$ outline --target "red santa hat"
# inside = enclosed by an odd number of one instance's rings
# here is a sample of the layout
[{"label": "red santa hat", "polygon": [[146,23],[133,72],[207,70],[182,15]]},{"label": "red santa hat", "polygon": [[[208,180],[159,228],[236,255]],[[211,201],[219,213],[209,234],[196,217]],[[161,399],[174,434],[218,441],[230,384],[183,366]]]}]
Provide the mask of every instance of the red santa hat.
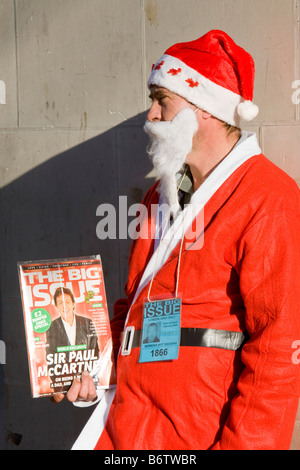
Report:
[{"label": "red santa hat", "polygon": [[254,61],[250,54],[240,47],[223,31],[212,30],[200,38],[191,42],[181,43],[171,46],[153,67],[147,86],[156,85],[165,88],[181,96],[198,107],[208,112],[217,118],[233,126],[240,127],[240,118],[247,121],[254,119],[258,113],[258,108],[252,101],[253,95],[255,68]]}]

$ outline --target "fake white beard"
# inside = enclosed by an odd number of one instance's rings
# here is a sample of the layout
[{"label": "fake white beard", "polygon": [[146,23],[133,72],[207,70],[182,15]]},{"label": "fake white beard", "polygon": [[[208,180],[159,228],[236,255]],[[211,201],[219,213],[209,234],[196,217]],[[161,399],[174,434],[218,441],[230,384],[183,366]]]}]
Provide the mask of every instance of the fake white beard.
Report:
[{"label": "fake white beard", "polygon": [[172,121],[164,121],[154,122],[146,121],[144,130],[149,136],[151,141],[147,151],[156,171],[157,175],[160,180],[159,191],[164,203],[168,204],[170,208],[170,212],[175,216],[180,209],[180,205],[178,199],[178,193],[176,175],[182,168],[185,162],[187,155],[191,152],[193,143],[193,137],[198,128],[198,123],[195,112],[190,108],[185,108],[177,114]]}]

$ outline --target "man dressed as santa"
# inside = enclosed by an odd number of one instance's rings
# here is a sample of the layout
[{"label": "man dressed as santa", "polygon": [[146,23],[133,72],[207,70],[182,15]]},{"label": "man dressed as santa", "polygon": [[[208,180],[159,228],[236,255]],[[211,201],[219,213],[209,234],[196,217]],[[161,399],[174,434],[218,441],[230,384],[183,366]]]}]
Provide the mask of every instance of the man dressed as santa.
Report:
[{"label": "man dressed as santa", "polygon": [[[143,202],[148,210],[143,224],[153,236],[137,238],[132,244],[125,298],[117,302],[111,323],[117,367],[117,385],[115,395],[108,391],[97,406],[91,427],[87,426],[74,448],[81,448],[87,440],[91,449],[191,450],[200,449],[289,449],[299,400],[299,366],[292,360],[294,340],[300,340],[300,194],[296,183],[262,154],[254,133],[240,131],[240,119],[248,121],[257,116],[258,108],[253,104],[254,64],[251,56],[222,31],[213,30],[195,41],[177,44],[168,49],[154,66],[148,83],[152,104],[144,129],[150,137],[149,153],[160,180],[148,191]],[[96,393],[91,379],[87,376],[74,383],[67,396],[70,401],[95,399]],[[144,341],[150,322],[156,324],[157,342]],[[101,429],[96,413],[107,406]],[[159,208],[156,218],[150,209],[155,205]]]}]

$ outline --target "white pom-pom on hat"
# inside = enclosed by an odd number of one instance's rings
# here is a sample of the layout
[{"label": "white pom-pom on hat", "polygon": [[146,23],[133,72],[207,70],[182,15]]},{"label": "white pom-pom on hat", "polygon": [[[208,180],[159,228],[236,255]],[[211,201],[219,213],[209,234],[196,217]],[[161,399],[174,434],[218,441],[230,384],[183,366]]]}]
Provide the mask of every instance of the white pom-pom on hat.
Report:
[{"label": "white pom-pom on hat", "polygon": [[258,115],[259,111],[259,107],[249,100],[245,100],[245,101],[239,104],[237,110],[238,114],[240,118],[246,121],[250,121],[255,118]]}]

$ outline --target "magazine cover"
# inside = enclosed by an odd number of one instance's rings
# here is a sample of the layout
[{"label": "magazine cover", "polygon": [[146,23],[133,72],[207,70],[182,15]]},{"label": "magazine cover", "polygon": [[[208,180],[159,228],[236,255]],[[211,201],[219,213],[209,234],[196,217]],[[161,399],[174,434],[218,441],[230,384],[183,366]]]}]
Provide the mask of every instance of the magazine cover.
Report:
[{"label": "magazine cover", "polygon": [[75,377],[80,377],[83,371],[89,371],[98,390],[115,386],[116,381],[112,350],[112,341],[101,260],[99,255],[92,256],[68,259],[18,262],[18,268],[23,307],[32,395],[34,397],[48,396],[60,392],[66,393]]}]

